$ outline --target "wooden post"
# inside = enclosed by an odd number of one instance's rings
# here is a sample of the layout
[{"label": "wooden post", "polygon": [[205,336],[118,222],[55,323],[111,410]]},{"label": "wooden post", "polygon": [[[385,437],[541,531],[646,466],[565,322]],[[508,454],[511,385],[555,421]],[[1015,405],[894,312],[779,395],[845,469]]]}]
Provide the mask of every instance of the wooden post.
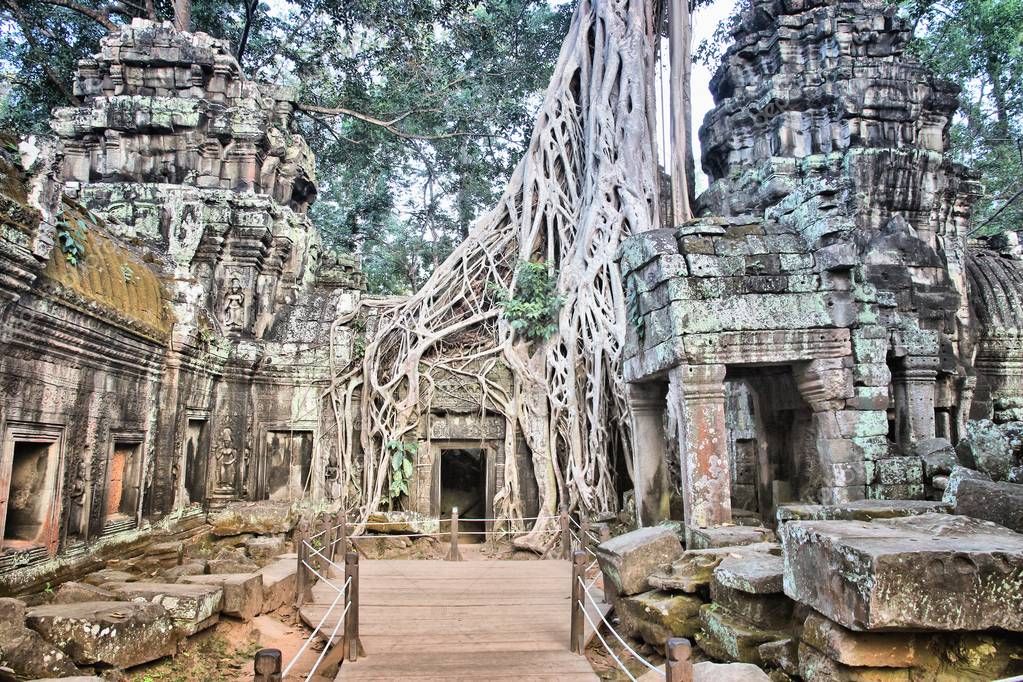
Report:
[{"label": "wooden post", "polygon": [[666,645],[666,657],[665,670],[666,682],[694,682],[694,677],[693,663],[691,659],[691,645],[688,639],[682,638],[668,638]]},{"label": "wooden post", "polygon": [[580,539],[581,549],[586,549],[589,545],[591,540],[590,536],[591,532],[590,523],[587,519],[583,519],[580,524]]},{"label": "wooden post", "polygon": [[572,552],[571,533],[569,517],[567,507],[563,506],[560,509],[561,541],[563,559],[568,560],[572,559]]},{"label": "wooden post", "polygon": [[282,654],[279,649],[269,648],[264,648],[257,651],[254,658],[254,682],[281,682],[282,678]]},{"label": "wooden post", "polygon": [[332,560],[336,562],[338,556],[344,556],[347,552],[347,518],[343,503],[335,517],[336,530],[335,535],[334,545],[330,554]]},{"label": "wooden post", "polygon": [[345,556],[345,581],[348,585],[346,599],[348,610],[344,626],[344,642],[345,660],[353,662],[357,660],[362,648],[359,638],[359,561],[357,552],[348,552]]},{"label": "wooden post", "polygon": [[307,520],[302,519],[299,523],[294,536],[294,541],[297,557],[296,588],[295,603],[296,609],[300,609],[304,602],[306,591],[306,587],[310,577],[306,565],[309,554],[307,545],[309,532],[309,525]]},{"label": "wooden post", "polygon": [[459,549],[459,511],[457,507],[452,508],[450,531],[450,546],[449,553],[447,557],[447,561],[462,561]]},{"label": "wooden post", "polygon": [[585,647],[584,636],[584,619],[583,610],[586,606],[585,587],[583,583],[585,579],[586,553],[582,551],[575,551],[572,557],[572,605],[571,616],[570,649],[573,653],[582,655]]},{"label": "wooden post", "polygon": [[[604,602],[613,605],[617,596],[613,581],[602,571],[602,581],[604,597]],[[599,545],[611,539],[610,529],[607,524],[601,524],[598,529]]]}]

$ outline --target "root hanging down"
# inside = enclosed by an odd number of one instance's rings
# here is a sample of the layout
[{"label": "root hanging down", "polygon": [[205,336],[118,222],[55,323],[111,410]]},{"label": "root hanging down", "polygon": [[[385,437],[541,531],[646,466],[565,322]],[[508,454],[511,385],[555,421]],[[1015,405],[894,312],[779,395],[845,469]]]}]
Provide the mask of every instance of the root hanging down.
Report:
[{"label": "root hanging down", "polygon": [[[583,0],[577,9],[526,152],[498,205],[474,224],[466,240],[439,266],[421,290],[402,303],[365,301],[377,316],[360,364],[338,367],[330,398],[336,423],[343,495],[356,493],[350,506],[363,519],[388,499],[389,441],[428,441],[431,409],[443,386],[457,380],[479,402],[480,415],[502,415],[506,423],[504,485],[495,498],[495,512],[511,529],[522,530],[524,513],[515,456],[521,439],[528,447],[538,488],[541,519],[516,543],[539,551],[549,544],[556,521],[549,519],[561,504],[593,513],[617,509],[614,458],[632,459],[631,424],[622,364],[627,319],[622,282],[615,258],[625,236],[657,226],[655,115],[653,100],[654,35],[651,6],[639,0]],[[561,300],[556,332],[544,341],[525,341],[503,317],[495,288],[515,292],[517,265],[523,260],[544,261],[555,275]],[[351,321],[352,315],[336,320],[336,328]],[[358,433],[352,414],[362,415]],[[362,453],[356,456],[356,432]]]}]

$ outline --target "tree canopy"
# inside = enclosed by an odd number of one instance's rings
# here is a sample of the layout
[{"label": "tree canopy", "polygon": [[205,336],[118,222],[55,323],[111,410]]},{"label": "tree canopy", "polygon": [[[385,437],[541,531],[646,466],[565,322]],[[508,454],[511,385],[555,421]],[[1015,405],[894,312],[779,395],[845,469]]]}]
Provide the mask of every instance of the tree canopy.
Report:
[{"label": "tree canopy", "polygon": [[[348,250],[360,247],[372,293],[410,293],[466,234],[470,222],[497,198],[528,140],[533,114],[545,90],[572,12],[571,3],[555,7],[543,0],[304,0],[272,5],[254,0],[196,0],[186,5],[191,28],[230,40],[248,77],[297,87],[302,107],[296,122],[317,155],[320,197],[313,214],[328,246]],[[0,92],[0,125],[21,133],[47,131],[51,108],[78,103],[70,89],[77,60],[96,52],[101,36],[136,17],[181,21],[182,0],[0,0],[0,49],[5,57]]]}]

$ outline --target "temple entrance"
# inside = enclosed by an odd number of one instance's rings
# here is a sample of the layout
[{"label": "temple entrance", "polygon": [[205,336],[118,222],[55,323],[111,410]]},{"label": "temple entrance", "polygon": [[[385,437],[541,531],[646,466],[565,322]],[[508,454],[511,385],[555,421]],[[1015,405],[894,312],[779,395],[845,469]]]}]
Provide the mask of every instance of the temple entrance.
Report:
[{"label": "temple entrance", "polygon": [[[255,486],[255,499],[268,500],[283,500],[300,499],[307,488],[312,461],[313,439],[313,431],[286,430],[288,431],[267,431],[264,449],[257,468]],[[248,487],[247,481],[242,481],[242,487]]]},{"label": "temple entrance", "polygon": [[[201,454],[209,447],[206,439],[207,419],[188,419],[184,449],[184,488],[188,503],[201,503],[205,500],[207,471],[206,466],[206,458]],[[202,448],[205,443],[207,448]]]},{"label": "temple entrance", "polygon": [[141,475],[141,442],[115,442],[108,466],[105,512],[105,525],[126,523],[133,526],[137,516],[140,497]]},{"label": "temple entrance", "polygon": [[778,504],[799,500],[807,478],[816,467],[811,410],[800,395],[790,366],[765,367],[729,367],[725,382],[729,456],[732,486],[731,497],[733,516],[740,523],[743,516],[773,527]]},{"label": "temple entrance", "polygon": [[[450,519],[452,508],[458,507],[460,518],[490,518],[488,511],[492,503],[487,497],[487,451],[481,448],[453,448],[440,450],[440,485],[439,510],[441,519]],[[482,522],[467,522],[460,525],[460,529],[466,533],[483,532],[488,524]],[[482,542],[484,535],[466,535],[461,541]]]},{"label": "temple entrance", "polygon": [[56,549],[56,520],[55,513],[59,474],[59,430],[27,425],[11,427],[4,443],[2,467],[0,471],[0,515],[3,535],[2,548],[24,549],[47,544],[51,550]]}]

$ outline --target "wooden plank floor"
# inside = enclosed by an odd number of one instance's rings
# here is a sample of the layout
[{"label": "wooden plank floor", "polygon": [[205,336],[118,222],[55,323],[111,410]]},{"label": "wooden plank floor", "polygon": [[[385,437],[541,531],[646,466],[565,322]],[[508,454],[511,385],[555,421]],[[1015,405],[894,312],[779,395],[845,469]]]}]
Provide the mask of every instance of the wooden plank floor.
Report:
[{"label": "wooden plank floor", "polygon": [[[512,678],[534,682],[561,680],[598,680],[585,657],[569,652],[571,564],[566,561],[489,561],[365,560],[360,563],[360,635],[367,656],[342,664],[337,680],[495,680]],[[314,603],[303,608],[300,616],[315,627],[337,593],[323,583],[314,586]],[[325,624],[328,634],[336,624],[332,615]]]}]

